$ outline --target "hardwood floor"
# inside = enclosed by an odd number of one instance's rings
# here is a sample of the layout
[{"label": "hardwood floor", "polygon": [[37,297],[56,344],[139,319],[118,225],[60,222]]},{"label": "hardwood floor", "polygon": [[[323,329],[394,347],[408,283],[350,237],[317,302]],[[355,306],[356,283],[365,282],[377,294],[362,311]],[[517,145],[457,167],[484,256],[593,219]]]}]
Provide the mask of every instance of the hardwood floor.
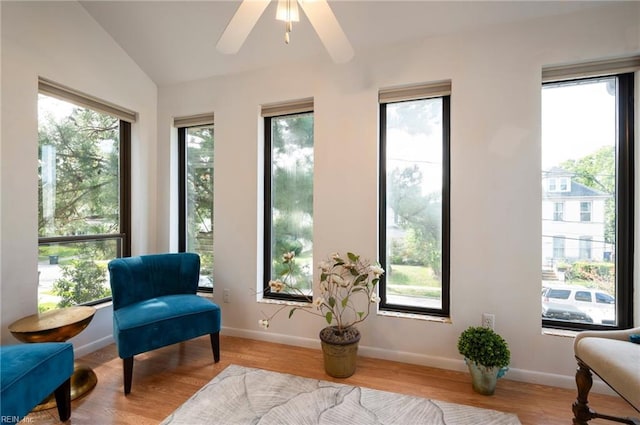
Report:
[{"label": "hardwood floor", "polygon": [[[511,381],[506,378],[500,379],[494,396],[483,396],[472,392],[469,374],[363,357],[359,357],[357,371],[352,377],[340,380],[324,375],[321,351],[222,335],[221,340],[221,362],[214,364],[208,336],[136,356],[134,363],[132,391],[126,398],[123,392],[122,363],[113,344],[77,360],[93,368],[98,377],[98,384],[90,393],[72,403],[72,415],[67,424],[96,424],[100,425],[121,424],[157,424],[183,403],[200,388],[230,364],[246,366],[406,394],[515,413],[524,425],[570,425],[572,420],[571,405],[576,395],[574,390]],[[618,397],[593,394],[590,398],[590,406],[603,413],[630,416],[640,416],[636,411]],[[56,408],[30,414],[24,423],[47,424],[59,424]],[[606,421],[594,420],[591,425],[613,424]]]}]

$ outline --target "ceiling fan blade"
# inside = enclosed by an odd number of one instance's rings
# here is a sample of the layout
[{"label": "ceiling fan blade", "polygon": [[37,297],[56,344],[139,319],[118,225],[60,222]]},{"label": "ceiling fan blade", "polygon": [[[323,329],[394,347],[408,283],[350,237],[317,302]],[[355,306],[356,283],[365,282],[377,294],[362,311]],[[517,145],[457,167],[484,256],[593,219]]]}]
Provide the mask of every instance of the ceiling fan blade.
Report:
[{"label": "ceiling fan blade", "polygon": [[339,63],[344,63],[350,61],[354,54],[353,48],[350,43],[326,0],[307,0],[305,1],[299,1],[299,3],[334,62]]},{"label": "ceiling fan blade", "polygon": [[221,53],[228,54],[236,54],[239,50],[251,31],[271,0],[243,0],[238,9],[225,29],[216,46]]}]

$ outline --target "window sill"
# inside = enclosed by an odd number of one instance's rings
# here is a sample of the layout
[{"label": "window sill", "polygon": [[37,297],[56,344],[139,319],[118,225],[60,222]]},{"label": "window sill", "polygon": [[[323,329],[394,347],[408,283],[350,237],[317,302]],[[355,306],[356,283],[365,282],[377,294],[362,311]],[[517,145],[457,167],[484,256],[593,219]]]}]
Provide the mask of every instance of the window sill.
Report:
[{"label": "window sill", "polygon": [[426,315],[413,313],[409,313],[389,311],[378,311],[376,314],[380,316],[402,318],[432,322],[447,324],[452,324],[451,318],[445,317]]},{"label": "window sill", "polygon": [[286,300],[281,300],[266,298],[262,298],[257,300],[258,303],[265,304],[269,304],[285,306],[310,307],[311,303],[305,302]]},{"label": "window sill", "polygon": [[545,328],[543,327],[541,332],[543,336],[544,335],[560,337],[569,338],[575,338],[575,336],[579,333],[578,331],[562,329],[550,328]]},{"label": "window sill", "polygon": [[[113,303],[112,300],[108,300],[100,303],[99,304],[91,305],[89,306],[95,308],[96,310],[100,310],[105,308],[112,307]],[[82,305],[84,304],[80,304],[78,305]]]}]

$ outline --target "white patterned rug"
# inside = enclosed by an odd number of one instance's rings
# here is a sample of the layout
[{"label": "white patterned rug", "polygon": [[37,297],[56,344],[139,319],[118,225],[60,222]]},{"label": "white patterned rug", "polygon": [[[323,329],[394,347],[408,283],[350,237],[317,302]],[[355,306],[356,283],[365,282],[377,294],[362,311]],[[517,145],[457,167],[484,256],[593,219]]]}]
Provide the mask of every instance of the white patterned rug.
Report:
[{"label": "white patterned rug", "polygon": [[335,383],[245,367],[230,365],[164,420],[162,424],[179,425],[217,424],[232,425],[237,424],[284,425],[320,424],[333,425],[370,425],[377,424],[412,425],[417,424],[434,425],[438,424],[453,425],[520,425],[517,415],[485,409]]}]

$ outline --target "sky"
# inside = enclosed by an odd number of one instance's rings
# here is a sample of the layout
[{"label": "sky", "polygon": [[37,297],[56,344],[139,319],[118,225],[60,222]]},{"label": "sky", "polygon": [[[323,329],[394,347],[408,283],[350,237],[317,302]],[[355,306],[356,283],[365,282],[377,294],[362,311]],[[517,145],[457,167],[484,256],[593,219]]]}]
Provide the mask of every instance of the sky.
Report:
[{"label": "sky", "polygon": [[[596,83],[580,84],[560,87],[556,86],[542,90],[542,168],[546,170],[568,159],[578,159],[592,153],[601,147],[615,145],[616,134],[615,123],[616,108],[615,103],[615,96],[609,93],[607,87],[608,83],[604,79]],[[611,82],[615,79],[607,78]]]}]

